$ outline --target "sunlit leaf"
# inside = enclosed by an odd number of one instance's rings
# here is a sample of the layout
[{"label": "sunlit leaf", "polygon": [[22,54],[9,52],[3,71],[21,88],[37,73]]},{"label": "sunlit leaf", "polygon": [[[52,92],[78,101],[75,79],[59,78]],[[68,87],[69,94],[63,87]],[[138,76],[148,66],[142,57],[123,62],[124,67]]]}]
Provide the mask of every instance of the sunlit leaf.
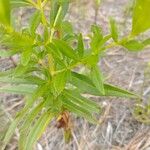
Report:
[{"label": "sunlit leaf", "polygon": [[78,39],[78,44],[77,48],[78,54],[80,57],[81,59],[83,57],[84,51],[84,43],[82,34],[79,34]]},{"label": "sunlit leaf", "polygon": [[8,0],[0,0],[0,23],[7,25],[10,25],[10,1]]},{"label": "sunlit leaf", "polygon": [[133,12],[132,30],[132,34],[135,35],[137,35],[149,29],[150,27],[150,20],[149,22],[150,18],[150,0],[135,0]]}]

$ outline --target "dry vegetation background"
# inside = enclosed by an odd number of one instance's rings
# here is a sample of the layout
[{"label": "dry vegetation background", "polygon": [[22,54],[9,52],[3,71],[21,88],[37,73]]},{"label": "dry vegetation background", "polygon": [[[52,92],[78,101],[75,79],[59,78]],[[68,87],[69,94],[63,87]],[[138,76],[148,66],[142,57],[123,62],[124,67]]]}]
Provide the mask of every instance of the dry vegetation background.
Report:
[{"label": "dry vegetation background", "polygon": [[[150,150],[150,128],[149,126],[137,121],[133,115],[133,110],[136,105],[137,101],[117,98],[111,98],[91,97],[103,106],[103,111],[98,117],[101,124],[96,126],[89,124],[86,120],[73,116],[73,141],[67,145],[64,143],[62,131],[55,128],[54,123],[51,124],[37,145],[36,150]],[[143,96],[143,104],[148,103],[150,94],[150,75],[148,71],[148,62],[150,62],[150,50],[148,49],[142,52],[136,53],[131,53],[126,50],[119,47],[120,48],[114,48],[107,51],[106,54],[100,62],[106,78],[109,82],[120,86],[133,91]],[[108,33],[109,29],[109,25],[108,20],[111,15],[117,20],[122,35],[126,35],[131,28],[131,19],[130,6],[131,0],[103,0],[98,14],[97,20],[97,24],[100,24],[103,29],[104,33]],[[74,0],[70,8],[70,13],[67,17],[73,24],[77,32],[83,32],[85,36],[85,40],[89,40],[86,37],[90,30],[90,25],[94,23],[95,19],[95,12],[94,5],[92,0]],[[0,96],[0,110],[1,114],[0,119],[0,139],[4,132],[7,127],[7,122],[12,119],[16,111],[20,109],[23,105],[23,97],[15,95],[5,94],[1,93]],[[0,59],[0,71],[6,70],[14,66],[10,59]],[[22,9],[18,12],[20,19],[23,19],[23,24],[26,25],[28,17],[32,11]],[[17,130],[15,135],[10,143],[7,147],[7,150],[17,150],[17,140],[19,135]]]}]

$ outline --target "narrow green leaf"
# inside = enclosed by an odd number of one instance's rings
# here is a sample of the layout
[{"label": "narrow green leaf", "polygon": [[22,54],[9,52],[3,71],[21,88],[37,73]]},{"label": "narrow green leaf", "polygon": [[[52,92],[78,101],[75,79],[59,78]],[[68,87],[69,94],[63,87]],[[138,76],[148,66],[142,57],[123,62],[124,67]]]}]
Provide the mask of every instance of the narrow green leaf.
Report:
[{"label": "narrow green leaf", "polygon": [[99,67],[97,66],[93,66],[91,69],[91,78],[94,84],[99,91],[104,95],[105,95],[104,83],[102,74]]},{"label": "narrow green leaf", "polygon": [[66,42],[61,40],[55,40],[57,39],[53,40],[54,43],[56,47],[60,48],[59,49],[62,53],[63,54],[70,58],[75,59],[73,60],[77,60],[77,56],[75,52]]},{"label": "narrow green leaf", "polygon": [[58,95],[64,90],[66,83],[68,75],[68,71],[64,71],[64,72],[56,74],[53,78],[52,81],[53,89],[52,89],[55,95],[57,96]]},{"label": "narrow green leaf", "polygon": [[103,44],[102,40],[103,42],[103,37],[101,28],[99,26],[95,25],[93,25],[91,29],[93,34],[91,37],[91,43],[90,43],[92,51],[94,54],[99,54],[100,49]]},{"label": "narrow green leaf", "polygon": [[84,45],[83,38],[82,34],[79,34],[78,39],[78,44],[77,48],[79,57],[82,58],[84,54]]},{"label": "narrow green leaf", "polygon": [[16,77],[20,77],[21,76],[27,71],[28,67],[29,66],[25,65],[27,66],[19,65],[15,68],[13,76],[14,75]]},{"label": "narrow green leaf", "polygon": [[127,41],[126,43],[122,43],[124,44],[122,45],[130,51],[139,51],[143,49],[144,47],[143,43],[140,42],[136,40],[129,40],[131,41]]},{"label": "narrow green leaf", "polygon": [[118,40],[118,30],[117,25],[114,19],[110,18],[110,21],[111,33],[113,39],[116,43]]},{"label": "narrow green leaf", "polygon": [[10,0],[11,7],[14,7],[12,8],[17,7],[30,6],[32,6],[32,2],[31,4],[28,0]]},{"label": "narrow green leaf", "polygon": [[[50,18],[50,24],[52,28],[54,26],[54,22],[56,27],[57,26],[61,24],[68,10],[69,4],[69,0],[53,0],[55,1],[51,1],[51,5]],[[56,20],[57,15],[58,11],[60,8],[61,7],[62,8],[61,11],[62,9],[61,13],[57,19],[57,22],[55,22]]]},{"label": "narrow green leaf", "polygon": [[30,94],[32,94],[30,99],[27,101],[27,105],[31,105],[32,106],[35,101],[39,98],[42,98],[44,94],[47,94],[45,93],[49,92],[49,85],[47,84],[43,84],[39,86],[37,88],[37,85],[34,91],[32,89],[32,93]]},{"label": "narrow green leaf", "polygon": [[30,26],[29,24],[31,34],[34,35],[35,35],[36,31],[36,30],[38,27],[41,21],[41,13],[38,9],[37,12],[36,10],[32,16],[31,15]]},{"label": "narrow green leaf", "polygon": [[29,85],[35,84],[40,85],[45,83],[45,81],[40,78],[36,76],[28,76],[24,78],[18,78],[6,76],[0,76],[0,82],[4,83],[8,83],[23,84],[31,84]]},{"label": "narrow green leaf", "polygon": [[100,111],[100,106],[95,102],[84,97],[80,95],[80,93],[74,90],[66,90],[64,93],[65,97],[69,100],[69,99],[74,103],[82,108],[83,108],[91,113],[99,113]]},{"label": "narrow green leaf", "polygon": [[0,93],[11,93],[24,95],[28,94],[32,94],[36,89],[36,86],[30,85],[21,85],[15,86],[11,85],[13,86],[8,86],[0,87]]},{"label": "narrow green leaf", "polygon": [[30,36],[24,33],[19,33],[14,31],[10,33],[9,33],[2,42],[2,44],[3,44],[11,49],[16,49],[14,50],[22,51],[23,49],[27,49],[31,48],[34,44],[34,39]]},{"label": "narrow green leaf", "polygon": [[30,111],[25,119],[25,120],[22,125],[20,131],[19,145],[19,149],[23,149],[25,144],[26,139],[27,141],[27,137],[29,130],[30,130],[33,123],[37,117],[37,116],[41,111],[45,102],[43,101],[34,108]]},{"label": "narrow green leaf", "polygon": [[82,62],[91,67],[91,66],[95,66],[99,61],[99,55],[97,54],[91,54],[87,56],[85,56],[85,57],[82,61]]},{"label": "narrow green leaf", "polygon": [[5,25],[10,25],[10,1],[8,0],[0,0],[0,23],[1,23]]},{"label": "narrow green leaf", "polygon": [[150,18],[150,0],[135,0],[133,12],[132,30],[132,33],[133,35],[137,35],[149,29],[150,27],[150,20],[149,22]]},{"label": "narrow green leaf", "polygon": [[7,50],[0,50],[0,57],[4,58],[12,56],[16,54],[17,52],[18,51],[10,50],[5,51]]},{"label": "narrow green leaf", "polygon": [[28,112],[28,107],[24,107],[22,110],[17,113],[16,117],[11,123],[7,131],[3,140],[3,142],[1,150],[3,150],[7,147],[6,146],[10,140],[13,135],[15,131],[15,130],[21,121],[23,120],[25,116]]},{"label": "narrow green leaf", "polygon": [[142,43],[145,47],[146,46],[150,45],[150,38],[147,39],[142,42]]},{"label": "narrow green leaf", "polygon": [[104,95],[99,91],[97,89],[94,85],[94,84],[87,76],[73,72],[72,73],[72,80],[70,81],[73,85],[77,87],[78,90],[82,93],[86,93],[97,96],[111,96],[122,97],[131,98],[135,98],[140,97],[135,94],[126,90],[120,88],[109,84],[104,84],[105,95]]},{"label": "narrow green leaf", "polygon": [[61,31],[64,36],[67,35],[69,35],[73,34],[73,27],[71,23],[72,22],[67,21],[63,21],[61,25]]},{"label": "narrow green leaf", "polygon": [[26,66],[29,62],[31,58],[32,50],[30,49],[28,50],[24,50],[24,51],[21,56],[21,64],[24,66]]},{"label": "narrow green leaf", "polygon": [[93,117],[91,113],[88,113],[90,112],[86,110],[73,103],[71,102],[73,101],[64,98],[63,101],[63,106],[71,112],[72,112],[81,117],[87,118],[86,119],[90,122],[96,124],[97,122],[97,120]]},{"label": "narrow green leaf", "polygon": [[53,116],[53,115],[48,112],[45,112],[45,114],[44,112],[36,122],[31,130],[29,134],[26,142],[24,143],[26,143],[24,147],[25,147],[24,150],[32,150],[33,148],[33,146],[38,139],[39,139],[46,128],[50,122]]},{"label": "narrow green leaf", "polygon": [[1,150],[4,150],[6,146],[10,140],[13,135],[18,124],[18,120],[14,120],[9,127],[3,140],[3,142]]},{"label": "narrow green leaf", "polygon": [[44,27],[44,31],[43,35],[44,41],[48,41],[49,36],[49,32],[48,27]]},{"label": "narrow green leaf", "polygon": [[16,78],[10,77],[4,76],[6,77],[0,77],[0,82],[5,83],[9,83],[22,84],[30,84],[31,82],[25,79]]},{"label": "narrow green leaf", "polygon": [[105,96],[113,96],[118,97],[133,98],[139,98],[139,96],[131,92],[116,86],[109,84],[104,84],[105,94]]}]

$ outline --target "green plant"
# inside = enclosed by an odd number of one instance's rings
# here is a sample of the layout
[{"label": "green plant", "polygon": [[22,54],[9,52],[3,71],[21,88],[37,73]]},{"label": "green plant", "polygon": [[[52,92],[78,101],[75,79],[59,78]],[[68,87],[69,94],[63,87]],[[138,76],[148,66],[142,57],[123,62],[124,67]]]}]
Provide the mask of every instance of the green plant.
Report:
[{"label": "green plant", "polygon": [[[52,119],[56,118],[58,128],[63,127],[65,132],[65,137],[67,141],[70,139],[71,133],[69,112],[75,113],[77,115],[85,118],[93,123],[98,123],[96,119],[95,114],[100,112],[101,107],[93,101],[86,98],[83,94],[89,94],[97,96],[112,96],[132,98],[137,98],[138,96],[130,92],[106,83],[100,70],[98,64],[99,60],[104,52],[109,48],[120,45],[132,51],[137,51],[142,49],[150,43],[149,39],[142,41],[136,40],[136,36],[150,27],[149,19],[150,15],[146,15],[149,13],[150,0],[136,0],[133,16],[133,22],[132,33],[127,37],[120,40],[116,22],[112,19],[110,20],[111,32],[109,35],[103,36],[101,28],[97,25],[93,25],[91,29],[92,32],[90,36],[90,47],[86,49],[84,39],[81,33],[77,34],[74,33],[71,23],[64,19],[69,6],[69,0],[39,0],[35,1],[29,0],[0,0],[0,40],[1,48],[5,48],[7,50],[0,50],[0,57],[11,57],[17,54],[20,58],[15,68],[0,73],[0,82],[11,84],[0,88],[0,92],[16,93],[18,94],[25,95],[25,106],[21,111],[17,113],[6,134],[3,138],[3,150],[13,134],[15,129],[18,128],[20,133],[19,142],[19,149],[24,150],[30,150],[42,134]],[[27,27],[17,30],[14,24],[10,21],[13,14],[12,10],[17,7],[33,7],[34,11]],[[45,17],[45,7],[50,5],[50,17]],[[81,67],[86,68],[86,73],[78,73]],[[42,33],[36,32],[40,25]],[[113,39],[113,43],[107,44],[111,39]]]}]

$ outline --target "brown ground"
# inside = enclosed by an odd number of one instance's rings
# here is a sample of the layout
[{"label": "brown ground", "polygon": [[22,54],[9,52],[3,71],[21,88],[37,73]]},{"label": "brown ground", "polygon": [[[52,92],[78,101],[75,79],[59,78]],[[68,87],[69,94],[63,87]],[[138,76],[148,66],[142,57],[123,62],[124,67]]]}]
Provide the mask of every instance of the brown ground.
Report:
[{"label": "brown ground", "polygon": [[[86,120],[77,118],[74,121],[73,141],[67,145],[64,143],[63,138],[62,131],[57,129],[53,126],[50,126],[37,145],[37,150],[150,150],[150,127],[142,123],[138,122],[132,114],[134,109],[136,100],[131,100],[116,98],[97,98],[97,101],[102,105],[104,109],[103,113],[99,117],[102,124],[97,126],[89,124]],[[150,91],[149,82],[150,84],[150,77],[147,71],[147,64],[150,60],[150,50],[148,49],[142,52],[138,53],[132,53],[122,48],[115,48],[108,50],[101,62],[100,62],[103,70],[106,77],[107,81],[116,85],[119,85],[127,89],[134,91],[143,96],[143,104],[148,102]],[[105,33],[108,33],[108,19],[111,15],[116,19],[120,26],[121,34],[123,35],[127,35],[131,28],[131,19],[126,14],[124,10],[127,10],[129,0],[103,0],[97,19],[97,23],[101,25]],[[91,0],[84,0],[81,1],[77,0],[72,5],[70,11],[70,15],[68,17],[73,23],[75,27],[76,31],[84,32],[85,37],[90,30],[90,26],[94,21],[94,6]],[[22,98],[16,95],[1,94],[0,99],[2,103],[2,108],[8,118],[12,119],[12,114],[23,104]],[[10,60],[6,59],[4,60],[0,59],[0,70],[9,69],[7,68],[13,67]],[[16,150],[16,143],[18,135],[17,133],[16,135],[10,144],[7,149],[10,150]],[[7,121],[6,117],[3,117],[0,122],[4,127]]]}]

